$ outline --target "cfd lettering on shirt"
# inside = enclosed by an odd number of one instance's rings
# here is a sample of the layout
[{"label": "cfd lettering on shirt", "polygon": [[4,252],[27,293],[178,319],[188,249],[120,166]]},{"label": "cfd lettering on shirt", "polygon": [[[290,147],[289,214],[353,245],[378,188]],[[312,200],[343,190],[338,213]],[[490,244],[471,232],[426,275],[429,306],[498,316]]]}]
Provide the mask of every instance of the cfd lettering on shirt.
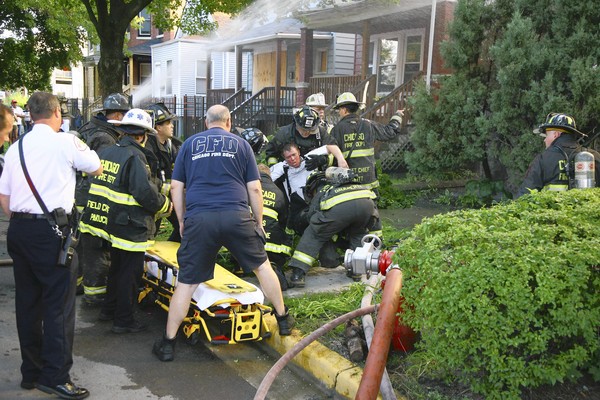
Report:
[{"label": "cfd lettering on shirt", "polygon": [[199,158],[220,156],[231,157],[237,153],[239,143],[235,138],[223,135],[201,135],[194,139],[192,143],[192,160]]}]

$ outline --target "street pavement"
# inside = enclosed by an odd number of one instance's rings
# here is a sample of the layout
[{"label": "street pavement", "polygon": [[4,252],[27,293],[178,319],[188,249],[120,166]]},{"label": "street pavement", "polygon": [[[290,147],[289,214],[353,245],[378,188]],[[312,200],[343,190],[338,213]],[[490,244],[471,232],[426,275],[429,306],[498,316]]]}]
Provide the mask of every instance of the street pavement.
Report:
[{"label": "street pavement", "polygon": [[[151,352],[152,342],[163,334],[167,313],[158,307],[149,307],[137,312],[137,318],[149,325],[148,331],[135,334],[116,335],[110,332],[111,323],[97,321],[99,309],[86,306],[78,296],[72,380],[77,384],[89,389],[93,399],[167,400],[201,398],[212,399],[253,399],[262,380],[280,355],[275,351],[285,352],[301,339],[299,334],[282,338],[276,333],[267,341],[230,345],[210,345],[204,340],[192,346],[180,335],[177,344],[175,362],[160,363]],[[55,397],[36,390],[20,389],[20,352],[15,323],[14,308],[14,281],[11,266],[0,266],[0,342],[2,350],[2,366],[0,370],[0,399],[42,399]],[[336,392],[352,393],[353,382],[347,390],[348,381],[356,381],[356,372],[351,364],[340,367],[352,373],[352,379],[339,379],[329,382],[327,377],[332,371],[317,371],[328,374],[317,379],[304,370],[304,365],[300,362],[301,367],[291,364],[282,371],[271,386],[267,398],[299,400],[338,399],[345,398]],[[306,279],[312,290],[331,290],[351,283],[339,266],[337,270],[316,270]],[[340,368],[337,362],[348,362],[335,354],[315,344],[316,348],[306,349],[299,358],[315,358],[318,350],[318,358],[330,363],[327,368]],[[3,214],[0,218],[0,261],[9,259],[6,249],[7,219]],[[286,295],[298,295],[304,292],[300,289],[291,289]],[[267,321],[276,332],[274,317]],[[324,369],[323,365],[316,368]]]},{"label": "street pavement", "polygon": [[[149,330],[138,334],[116,335],[110,332],[110,323],[97,321],[98,309],[89,307],[78,297],[72,378],[75,383],[87,388],[95,399],[195,399],[200,392],[203,398],[252,399],[266,374],[279,357],[302,339],[301,333],[296,331],[289,337],[280,337],[277,333],[276,322],[272,316],[265,318],[274,336],[266,341],[233,345],[210,345],[204,340],[192,346],[180,337],[177,344],[175,362],[161,364],[150,352],[153,341],[160,336],[166,323],[166,312],[156,306],[137,311],[137,318],[149,325]],[[267,398],[297,400],[338,399],[352,397],[358,387],[362,371],[355,365],[317,343],[313,343],[296,357],[278,376],[271,387]],[[4,355],[0,372],[0,399],[40,399],[54,397],[36,390],[27,391],[20,388],[20,353],[14,314],[14,282],[11,265],[2,265],[0,269],[0,340]],[[335,269],[313,268],[307,277],[307,289],[290,289],[283,294],[287,297],[302,296],[308,289],[312,292],[323,292],[343,289],[352,283],[341,266]],[[0,218],[0,263],[10,260],[6,247],[7,219],[3,214]],[[248,277],[249,282],[257,284],[256,278]]]}]

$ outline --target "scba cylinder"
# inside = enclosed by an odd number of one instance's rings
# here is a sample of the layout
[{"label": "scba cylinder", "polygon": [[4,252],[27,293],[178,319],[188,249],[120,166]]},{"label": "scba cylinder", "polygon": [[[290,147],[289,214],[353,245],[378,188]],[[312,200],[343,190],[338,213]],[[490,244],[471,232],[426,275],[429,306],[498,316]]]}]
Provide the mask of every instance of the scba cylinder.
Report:
[{"label": "scba cylinder", "polygon": [[594,156],[591,152],[583,151],[578,153],[575,157],[574,161],[575,179],[575,188],[580,189],[592,188],[596,186],[595,177],[595,161]]}]

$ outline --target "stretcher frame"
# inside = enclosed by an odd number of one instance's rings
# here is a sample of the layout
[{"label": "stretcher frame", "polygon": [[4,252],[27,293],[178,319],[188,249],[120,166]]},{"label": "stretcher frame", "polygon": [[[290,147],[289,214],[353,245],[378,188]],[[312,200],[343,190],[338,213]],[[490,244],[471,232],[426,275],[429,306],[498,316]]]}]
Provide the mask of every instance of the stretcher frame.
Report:
[{"label": "stretcher frame", "polygon": [[[198,303],[198,299],[192,298],[187,315],[182,324],[182,330],[184,334],[192,344],[198,343],[202,332],[211,344],[233,344],[250,341],[259,341],[270,337],[271,333],[263,317],[267,313],[272,313],[272,308],[258,302],[244,303],[238,299],[252,286],[260,292],[260,289],[236,276],[218,264],[215,264],[215,274],[217,278],[199,285],[212,286],[213,294],[216,287],[220,288],[222,297],[202,310]],[[142,281],[144,285],[138,296],[138,303],[142,305],[157,304],[168,313],[170,301],[177,282],[178,266],[176,260],[176,251],[179,244],[174,242],[156,242],[154,246],[146,251]],[[154,251],[160,247],[162,252]],[[164,249],[169,254],[166,258]]]}]

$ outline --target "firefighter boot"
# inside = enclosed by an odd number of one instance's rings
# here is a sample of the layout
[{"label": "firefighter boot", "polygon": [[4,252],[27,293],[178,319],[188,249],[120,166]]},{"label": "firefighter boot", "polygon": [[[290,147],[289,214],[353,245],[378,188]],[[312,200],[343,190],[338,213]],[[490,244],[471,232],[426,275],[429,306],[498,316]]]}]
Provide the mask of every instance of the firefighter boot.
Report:
[{"label": "firefighter boot", "polygon": [[281,288],[282,291],[286,291],[288,288],[288,282],[286,278],[282,268],[275,264],[275,263],[271,262],[272,267],[276,274],[280,284]]},{"label": "firefighter boot", "polygon": [[291,279],[290,277],[289,287],[296,287],[301,288],[305,287],[305,273],[302,269],[293,267],[292,270]]},{"label": "firefighter boot", "polygon": [[165,333],[163,337],[155,342],[153,348],[153,353],[157,356],[159,360],[164,362],[167,361],[174,361],[174,350],[175,346],[176,338],[168,339]]},{"label": "firefighter boot", "polygon": [[290,335],[293,328],[295,324],[294,318],[290,315],[288,307],[286,305],[285,310],[285,314],[279,316],[275,311],[275,315],[277,322],[280,336],[286,336]]}]

